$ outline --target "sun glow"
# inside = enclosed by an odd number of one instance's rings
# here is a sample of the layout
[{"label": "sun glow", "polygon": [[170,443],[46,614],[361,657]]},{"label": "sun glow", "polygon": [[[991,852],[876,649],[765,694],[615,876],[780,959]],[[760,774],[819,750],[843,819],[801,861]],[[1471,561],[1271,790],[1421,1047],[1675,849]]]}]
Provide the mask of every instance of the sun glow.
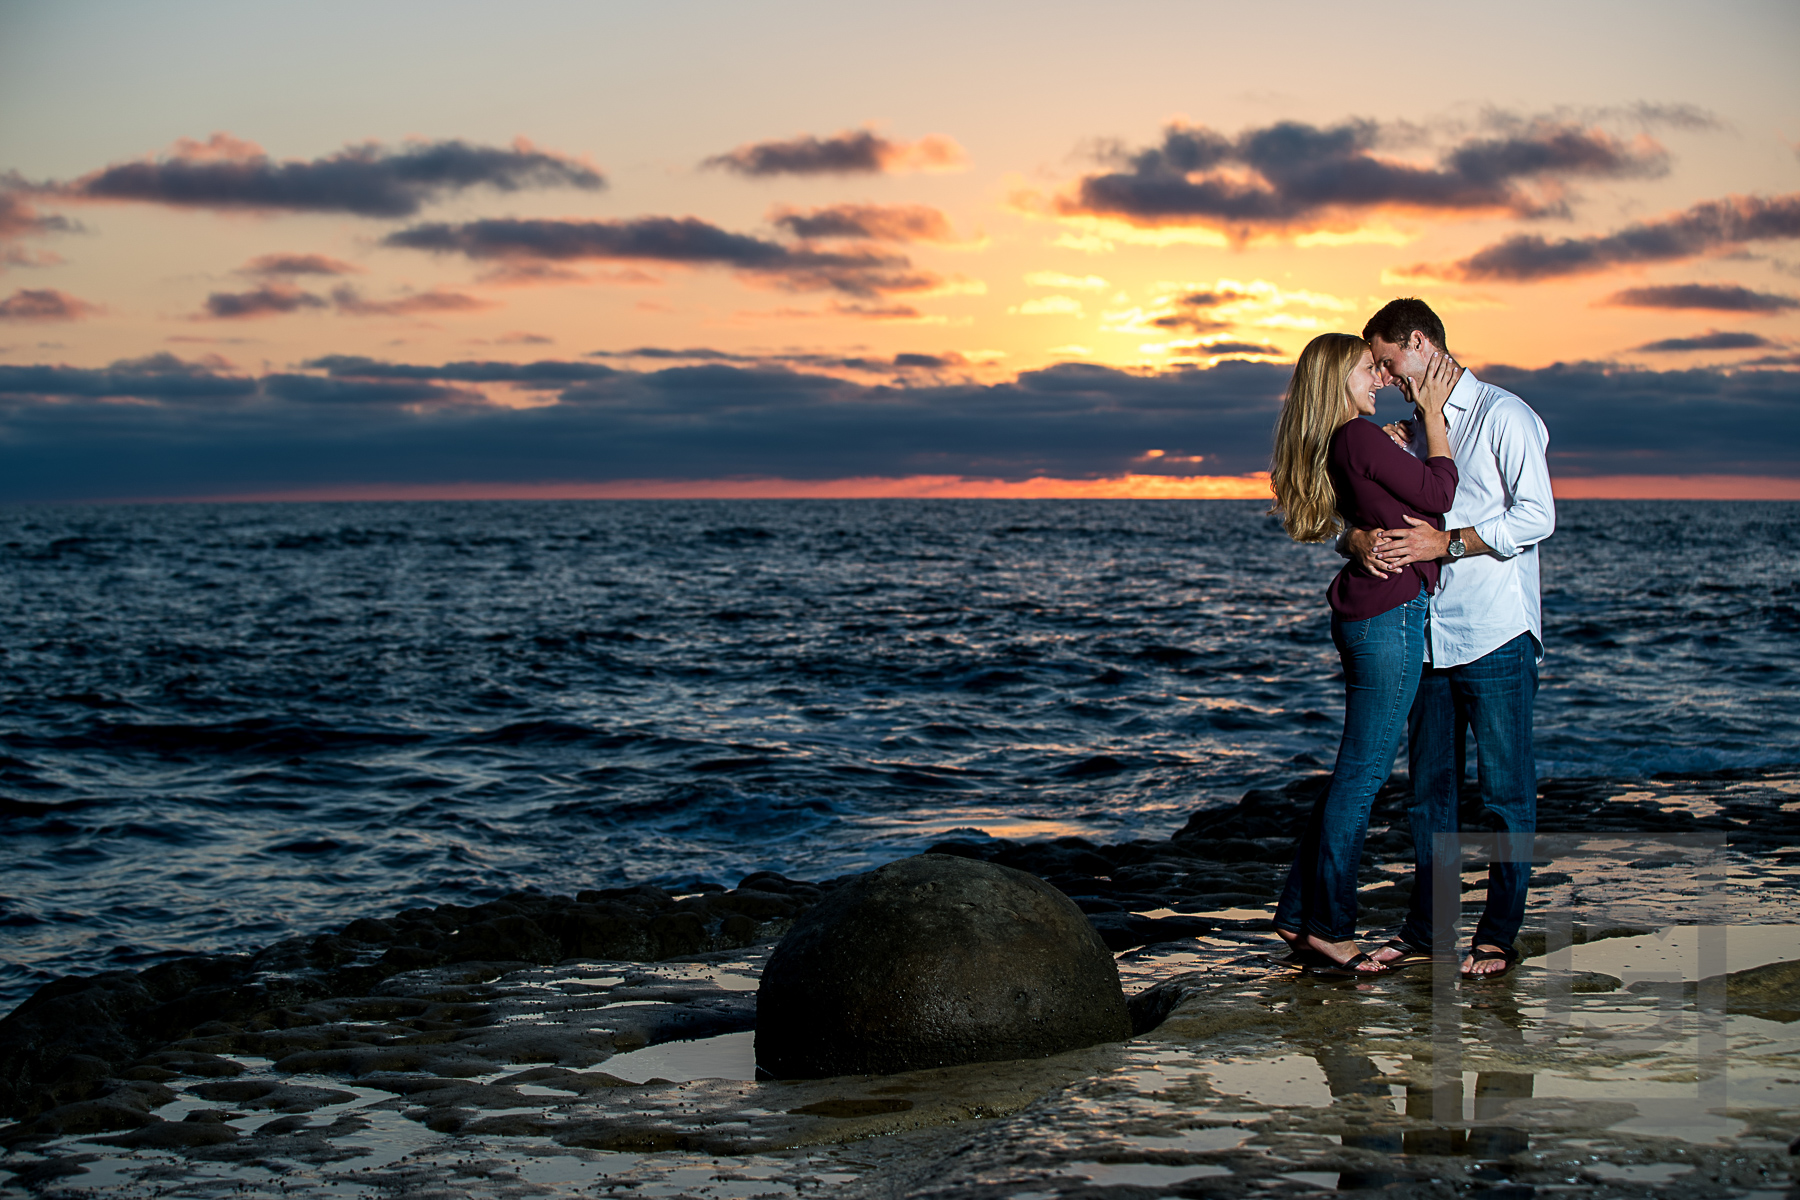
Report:
[{"label": "sun glow", "polygon": [[1241,476],[1189,476],[1129,474],[1099,479],[1064,479],[1041,476],[1014,481],[957,476],[855,477],[827,480],[744,478],[709,480],[624,480],[601,483],[541,483],[374,484],[184,498],[191,500],[254,502],[294,501],[676,499],[879,499],[884,498],[1009,499],[1269,499],[1272,495],[1267,471]]}]

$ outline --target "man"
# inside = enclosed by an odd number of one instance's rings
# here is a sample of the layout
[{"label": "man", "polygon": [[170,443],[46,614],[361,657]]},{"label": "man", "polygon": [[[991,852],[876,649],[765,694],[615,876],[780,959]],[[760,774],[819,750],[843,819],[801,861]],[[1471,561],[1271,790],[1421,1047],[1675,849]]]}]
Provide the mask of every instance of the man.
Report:
[{"label": "man", "polygon": [[[1429,608],[1425,666],[1409,721],[1409,761],[1414,793],[1410,816],[1417,861],[1410,913],[1397,941],[1373,955],[1384,963],[1453,949],[1433,942],[1431,873],[1434,834],[1458,831],[1458,784],[1463,772],[1465,734],[1472,729],[1477,743],[1482,828],[1504,835],[1490,867],[1486,905],[1462,971],[1467,978],[1501,974],[1518,960],[1513,947],[1524,913],[1536,795],[1531,715],[1543,649],[1538,544],[1554,531],[1554,503],[1546,464],[1547,429],[1521,399],[1460,369],[1446,408],[1450,446],[1460,479],[1443,532],[1409,516],[1409,528],[1349,532],[1340,548],[1372,573],[1393,572],[1414,561],[1440,560],[1442,576]],[[1376,365],[1390,382],[1413,391],[1434,354],[1449,354],[1442,322],[1420,299],[1397,299],[1384,306],[1363,329]]]}]

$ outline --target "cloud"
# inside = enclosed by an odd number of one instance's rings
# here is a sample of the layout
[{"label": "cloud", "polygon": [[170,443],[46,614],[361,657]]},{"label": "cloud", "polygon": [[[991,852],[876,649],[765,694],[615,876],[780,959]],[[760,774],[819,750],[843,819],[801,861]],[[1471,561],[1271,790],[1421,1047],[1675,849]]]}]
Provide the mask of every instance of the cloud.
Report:
[{"label": "cloud", "polygon": [[1313,312],[1349,313],[1358,306],[1341,298],[1323,293],[1283,288],[1269,281],[1220,279],[1210,283],[1165,283],[1157,286],[1170,292],[1147,305],[1107,314],[1107,331],[1142,334],[1177,332],[1200,334],[1222,332],[1232,329],[1280,329],[1307,331],[1319,329],[1324,321]]},{"label": "cloud", "polygon": [[79,226],[65,217],[55,214],[41,215],[17,193],[12,191],[0,191],[0,241],[77,230]]},{"label": "cloud", "polygon": [[332,292],[332,302],[340,314],[355,316],[408,316],[473,312],[498,307],[497,303],[465,294],[438,289],[385,301],[365,300],[354,288],[341,285]]},{"label": "cloud", "polygon": [[389,246],[459,254],[474,260],[519,264],[589,260],[651,261],[690,266],[725,266],[792,291],[832,290],[864,299],[892,293],[934,290],[945,283],[938,275],[914,270],[906,256],[864,249],[825,252],[730,232],[695,218],[646,217],[621,220],[492,219],[455,224],[429,223],[394,232],[382,241]]},{"label": "cloud", "polygon": [[450,402],[483,403],[480,394],[428,382],[324,378],[293,374],[267,375],[262,381],[262,391],[267,398],[304,406],[330,405],[379,406],[412,406]]},{"label": "cloud", "polygon": [[1229,289],[1192,292],[1168,302],[1172,310],[1149,318],[1147,323],[1158,329],[1204,333],[1228,329],[1233,322],[1214,315],[1214,310],[1254,299],[1250,294]]},{"label": "cloud", "polygon": [[0,302],[0,320],[42,322],[79,320],[100,311],[99,307],[56,289],[18,289],[10,296]]},{"label": "cloud", "polygon": [[1800,300],[1783,294],[1759,292],[1737,285],[1689,284],[1648,286],[1621,290],[1602,301],[1603,306],[1752,313],[1775,313],[1800,307]]},{"label": "cloud", "polygon": [[365,268],[320,254],[274,253],[259,256],[250,260],[237,270],[239,274],[267,277],[285,277],[301,275],[339,276],[363,273]]},{"label": "cloud", "polygon": [[58,214],[41,214],[11,187],[19,185],[16,176],[0,175],[0,270],[13,266],[35,267],[56,265],[62,261],[61,257],[49,251],[31,250],[16,244],[26,238],[81,231],[81,225]]},{"label": "cloud", "polygon": [[522,138],[509,148],[478,146],[459,140],[408,143],[394,150],[375,143],[348,146],[335,154],[316,159],[275,161],[254,144],[217,132],[206,144],[184,138],[161,157],[113,165],[48,191],[68,198],[153,203],[183,208],[303,212],[342,212],[371,217],[409,217],[434,200],[478,185],[508,192],[529,188],[562,186],[595,191],[606,185],[599,171],[574,159],[538,149]]},{"label": "cloud", "polygon": [[[1266,468],[1270,432],[1289,366],[1227,359],[1210,368],[1139,372],[1069,362],[996,383],[940,382],[921,361],[918,386],[872,383],[764,362],[705,362],[638,371],[592,362],[406,364],[343,356],[317,359],[302,371],[250,377],[162,355],[99,369],[0,366],[0,502],[221,494],[359,482],[415,483],[719,479],[762,475],[796,480],[945,475],[1013,480],[1113,478],[1142,469],[1145,446],[1168,447],[1171,457],[1203,459],[1207,473],[1245,474]],[[1481,375],[1522,395],[1550,428],[1553,474],[1576,475],[1734,473],[1800,478],[1800,372],[1782,369],[1657,371],[1609,364],[1560,364],[1540,370],[1488,367]],[[519,408],[481,401],[481,387],[530,387],[546,402]]]},{"label": "cloud", "polygon": [[0,402],[58,401],[124,398],[152,402],[179,403],[241,399],[254,395],[259,385],[255,379],[226,374],[204,363],[187,362],[165,352],[136,359],[119,360],[104,368],[94,369],[43,365],[21,366],[0,365]]},{"label": "cloud", "polygon": [[1419,266],[1412,273],[1472,281],[1527,281],[1592,273],[1618,266],[1683,260],[1734,248],[1752,241],[1800,238],[1800,193],[1772,197],[1736,196],[1700,203],[1681,213],[1655,221],[1635,223],[1610,234],[1550,240],[1538,235],[1516,235],[1447,267]]},{"label": "cloud", "polygon": [[970,357],[954,350],[934,354],[916,353],[900,353],[888,358],[780,351],[755,353],[729,352],[706,347],[686,348],[640,347],[621,351],[598,350],[590,352],[588,357],[661,361],[736,363],[774,363],[792,367],[872,373],[886,373],[894,371],[938,371],[971,365]]},{"label": "cloud", "polygon": [[220,292],[210,294],[206,299],[204,316],[195,319],[254,319],[288,314],[307,309],[323,309],[329,306],[323,298],[305,291],[291,284],[277,282],[264,285],[251,291],[238,293]]},{"label": "cloud", "polygon": [[538,262],[504,261],[480,274],[477,281],[484,285],[504,288],[594,284],[633,286],[657,286],[664,281],[660,278],[634,267],[608,271],[583,271],[551,263]]},{"label": "cloud", "polygon": [[953,242],[955,235],[942,211],[923,205],[883,205],[848,203],[806,210],[778,207],[770,212],[770,222],[802,239],[855,238],[896,242]]},{"label": "cloud", "polygon": [[1096,276],[1074,276],[1052,271],[1030,272],[1024,276],[1024,282],[1031,286],[1086,290],[1104,290],[1111,286],[1106,279]]},{"label": "cloud", "polygon": [[280,316],[306,310],[334,309],[339,315],[358,317],[377,316],[411,316],[482,311],[496,307],[496,303],[465,294],[438,289],[383,301],[366,300],[355,288],[345,285],[334,288],[329,299],[305,291],[291,283],[270,282],[248,292],[209,294],[203,312],[191,319],[243,320]]},{"label": "cloud", "polygon": [[895,303],[874,304],[835,302],[830,307],[830,311],[836,315],[875,321],[919,321],[932,319],[913,305]]},{"label": "cloud", "polygon": [[1683,338],[1670,338],[1651,342],[1635,348],[1641,352],[1682,352],[1756,349],[1772,347],[1778,344],[1754,333],[1744,332],[1710,331],[1702,335]]},{"label": "cloud", "polygon": [[1603,130],[1549,118],[1517,123],[1498,133],[1466,138],[1443,152],[1434,166],[1419,166],[1376,153],[1385,143],[1415,140],[1418,131],[1361,119],[1323,127],[1288,120],[1228,137],[1204,126],[1171,123],[1159,144],[1135,152],[1113,151],[1120,168],[1083,177],[1054,207],[1063,215],[1113,217],[1138,225],[1201,224],[1234,230],[1318,225],[1381,209],[1466,213],[1503,212],[1525,217],[1567,215],[1567,180],[1579,178],[1641,178],[1665,174],[1668,154],[1645,135],[1626,142]]},{"label": "cloud", "polygon": [[1075,298],[1063,295],[1053,295],[1029,299],[1007,311],[1014,313],[1029,316],[1056,315],[1079,316],[1084,314],[1083,305]]},{"label": "cloud", "polygon": [[617,369],[602,364],[562,361],[541,361],[521,364],[492,361],[459,361],[433,367],[390,363],[359,356],[326,356],[303,363],[306,368],[324,370],[331,379],[434,381],[464,383],[504,383],[542,389],[559,389],[578,383],[607,379],[621,374]]},{"label": "cloud", "polygon": [[813,135],[801,135],[788,140],[750,143],[703,161],[701,167],[722,169],[754,178],[781,175],[818,175],[957,170],[965,164],[967,156],[953,140],[934,134],[912,143],[894,142],[868,130],[846,131],[822,139]]},{"label": "cloud", "polygon": [[1279,347],[1269,344],[1227,340],[1174,345],[1169,348],[1174,352],[1191,355],[1216,356],[1230,354],[1269,356],[1283,356],[1284,352]]}]

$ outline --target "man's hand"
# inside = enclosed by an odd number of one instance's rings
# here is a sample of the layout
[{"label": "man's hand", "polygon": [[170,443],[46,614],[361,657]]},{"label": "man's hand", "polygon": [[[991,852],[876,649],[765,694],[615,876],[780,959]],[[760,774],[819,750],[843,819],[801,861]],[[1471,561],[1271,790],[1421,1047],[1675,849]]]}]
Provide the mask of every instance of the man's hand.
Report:
[{"label": "man's hand", "polygon": [[1432,528],[1427,522],[1408,514],[1403,514],[1408,526],[1404,529],[1392,529],[1377,531],[1376,543],[1372,555],[1374,562],[1386,572],[1396,572],[1405,566],[1415,562],[1432,561],[1446,556],[1450,533]]},{"label": "man's hand", "polygon": [[1409,446],[1412,435],[1412,421],[1396,421],[1383,426],[1383,430],[1396,444],[1402,448]]},{"label": "man's hand", "polygon": [[1379,578],[1386,578],[1391,573],[1383,569],[1376,557],[1376,548],[1379,535],[1384,531],[1353,529],[1344,534],[1340,549],[1368,575]]}]

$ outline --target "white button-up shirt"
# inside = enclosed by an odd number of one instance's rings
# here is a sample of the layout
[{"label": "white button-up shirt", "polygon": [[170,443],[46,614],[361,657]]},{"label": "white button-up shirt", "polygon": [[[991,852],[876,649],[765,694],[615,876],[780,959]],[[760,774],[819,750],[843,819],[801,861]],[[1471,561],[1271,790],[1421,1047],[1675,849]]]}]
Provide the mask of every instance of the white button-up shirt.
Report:
[{"label": "white button-up shirt", "polygon": [[[1541,581],[1537,544],[1553,533],[1555,509],[1546,458],[1548,435],[1543,422],[1520,398],[1496,386],[1481,382],[1466,368],[1445,404],[1449,441],[1459,476],[1452,508],[1445,518],[1446,529],[1472,528],[1493,552],[1442,563],[1439,587],[1430,602],[1427,642],[1431,665],[1442,669],[1473,662],[1527,631],[1536,641],[1540,663],[1543,656]],[[1425,438],[1415,435],[1409,445],[1417,455],[1425,453]]]}]

